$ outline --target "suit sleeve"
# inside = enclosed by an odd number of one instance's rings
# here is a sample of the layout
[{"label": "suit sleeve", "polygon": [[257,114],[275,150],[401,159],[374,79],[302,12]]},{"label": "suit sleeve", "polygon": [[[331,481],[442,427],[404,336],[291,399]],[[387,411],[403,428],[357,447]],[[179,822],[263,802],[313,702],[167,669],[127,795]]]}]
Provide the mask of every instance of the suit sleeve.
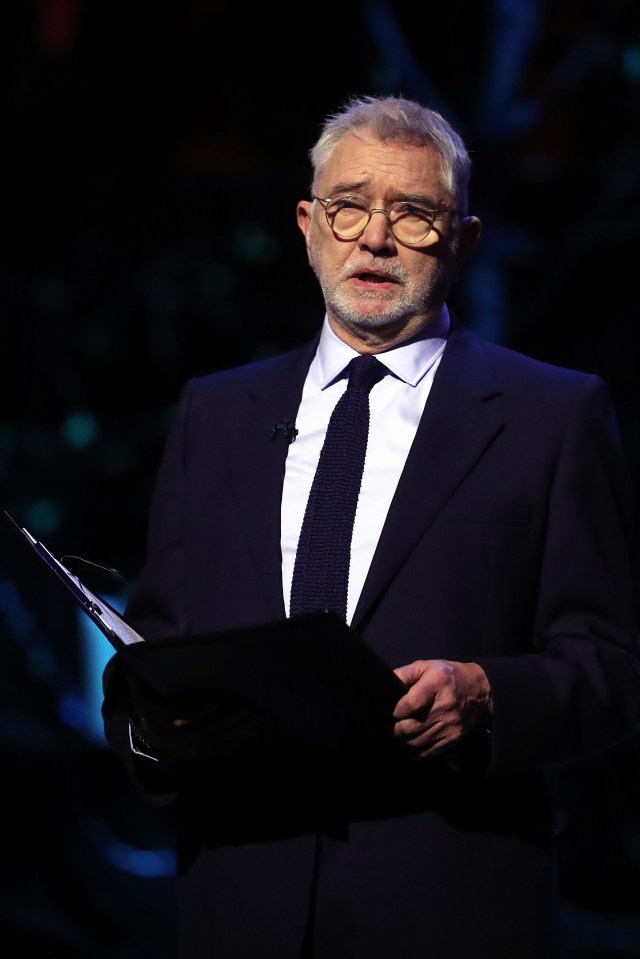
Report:
[{"label": "suit sleeve", "polygon": [[531,654],[477,659],[491,683],[494,704],[492,746],[492,770],[510,772],[585,758],[620,742],[634,733],[640,725],[640,657],[638,649],[638,612],[634,578],[635,522],[635,496],[622,451],[607,387],[598,377],[589,377],[579,395],[562,444],[548,506],[548,520]]},{"label": "suit sleeve", "polygon": [[[182,510],[183,498],[182,489],[184,457],[184,435],[190,398],[190,382],[184,388],[168,437],[155,483],[151,505],[146,564],[125,610],[125,617],[147,641],[163,636],[176,636],[185,631],[183,572],[184,567]],[[117,654],[109,662],[103,674],[103,694],[102,713],[106,738],[114,752],[123,763],[132,781],[144,800],[153,805],[164,805],[173,801],[176,767],[169,761],[156,762],[139,756],[132,751],[130,737],[130,719],[132,712],[121,662]]]}]

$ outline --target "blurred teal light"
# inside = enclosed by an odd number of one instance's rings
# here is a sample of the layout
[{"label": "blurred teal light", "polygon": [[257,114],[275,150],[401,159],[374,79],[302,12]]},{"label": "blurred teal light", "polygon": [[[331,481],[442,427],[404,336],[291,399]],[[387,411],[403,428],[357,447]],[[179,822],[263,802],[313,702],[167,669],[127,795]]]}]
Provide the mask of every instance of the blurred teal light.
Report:
[{"label": "blurred teal light", "polygon": [[93,362],[102,362],[112,358],[114,351],[113,336],[111,331],[102,326],[94,325],[85,330],[83,337],[83,343],[86,356]]},{"label": "blurred teal light", "polygon": [[623,56],[623,69],[625,74],[631,79],[636,82],[640,81],[640,46],[631,46],[624,51]]},{"label": "blurred teal light", "polygon": [[48,499],[43,498],[32,501],[26,508],[25,525],[33,534],[44,535],[49,534],[57,530],[61,522],[61,510],[58,504]]},{"label": "blurred teal light", "polygon": [[16,444],[16,431],[7,425],[0,425],[0,458],[8,458],[14,451]]},{"label": "blurred teal light", "polygon": [[41,283],[36,295],[40,306],[46,311],[54,313],[59,313],[69,308],[71,301],[71,291],[67,283],[61,279],[52,277]]},{"label": "blurred teal light", "polygon": [[88,411],[76,411],[68,416],[62,425],[60,430],[62,439],[65,444],[70,447],[77,450],[83,449],[92,445],[98,436],[99,430],[97,422],[94,416]]},{"label": "blurred teal light", "polygon": [[101,461],[106,472],[112,475],[123,475],[132,469],[135,464],[135,460],[133,452],[129,447],[122,443],[112,443],[101,450]]},{"label": "blurred teal light", "polygon": [[233,238],[233,247],[237,255],[251,262],[258,264],[263,264],[271,262],[278,256],[279,248],[277,240],[262,227],[255,224],[246,224],[239,229]]},{"label": "blurred teal light", "polygon": [[226,265],[219,263],[212,263],[202,272],[201,279],[202,289],[206,297],[213,300],[218,300],[223,299],[233,293],[234,279],[232,272]]}]

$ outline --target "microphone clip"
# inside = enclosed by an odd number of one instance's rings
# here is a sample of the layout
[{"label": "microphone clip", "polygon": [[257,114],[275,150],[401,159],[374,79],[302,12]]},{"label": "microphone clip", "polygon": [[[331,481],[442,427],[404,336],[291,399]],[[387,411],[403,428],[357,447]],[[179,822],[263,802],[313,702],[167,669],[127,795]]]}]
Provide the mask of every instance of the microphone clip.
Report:
[{"label": "microphone clip", "polygon": [[287,419],[283,419],[276,422],[273,427],[270,434],[270,439],[276,439],[280,434],[290,444],[294,442],[299,431],[295,428],[295,423]]}]

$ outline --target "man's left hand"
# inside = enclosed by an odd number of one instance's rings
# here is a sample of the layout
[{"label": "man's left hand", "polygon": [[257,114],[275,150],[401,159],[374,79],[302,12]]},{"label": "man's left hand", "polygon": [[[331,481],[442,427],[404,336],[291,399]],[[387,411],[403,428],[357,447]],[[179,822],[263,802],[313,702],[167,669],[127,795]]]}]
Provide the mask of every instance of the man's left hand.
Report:
[{"label": "man's left hand", "polygon": [[394,670],[395,674],[409,687],[408,692],[399,700],[394,711],[395,726],[394,733],[416,749],[420,758],[436,755],[459,743],[477,723],[491,708],[491,691],[485,671],[476,663],[439,660],[420,660]]}]

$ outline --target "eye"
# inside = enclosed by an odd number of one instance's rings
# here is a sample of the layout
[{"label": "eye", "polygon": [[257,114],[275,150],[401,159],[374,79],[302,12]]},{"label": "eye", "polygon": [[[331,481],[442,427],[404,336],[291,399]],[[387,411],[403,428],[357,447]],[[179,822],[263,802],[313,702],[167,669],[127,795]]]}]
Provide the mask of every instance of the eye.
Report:
[{"label": "eye", "polygon": [[333,199],[329,205],[331,209],[336,211],[351,210],[368,210],[366,202],[361,198],[356,196],[345,196],[343,197],[338,197]]},{"label": "eye", "polygon": [[412,218],[421,220],[427,222],[432,222],[435,218],[435,212],[424,207],[414,204],[406,202],[402,202],[394,205],[391,212],[395,218]]}]

